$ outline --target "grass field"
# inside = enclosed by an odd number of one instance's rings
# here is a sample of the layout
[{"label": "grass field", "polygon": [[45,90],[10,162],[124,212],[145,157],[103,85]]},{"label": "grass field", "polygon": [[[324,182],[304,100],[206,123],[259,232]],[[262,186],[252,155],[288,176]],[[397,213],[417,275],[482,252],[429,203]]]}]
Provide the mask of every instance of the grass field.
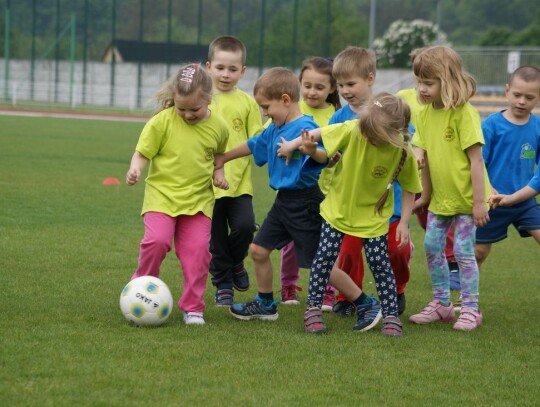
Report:
[{"label": "grass field", "polygon": [[[139,243],[144,229],[139,215],[145,186],[143,182],[134,187],[101,185],[105,177],[123,178],[143,124],[83,120],[0,116],[0,281],[3,290],[0,303],[0,404],[6,406],[351,406],[355,405],[400,406],[470,405],[475,406],[537,406],[540,402],[540,330],[535,307],[539,301],[540,250],[532,239],[520,239],[512,229],[510,238],[496,245],[481,274],[481,305],[485,322],[478,330],[468,333],[452,331],[452,325],[414,326],[407,321],[408,315],[421,309],[430,300],[430,287],[422,247],[422,233],[414,220],[411,226],[416,249],[413,261],[413,274],[407,289],[408,306],[404,316],[404,337],[398,338],[381,337],[377,329],[359,335],[351,330],[354,320],[327,315],[328,335],[313,336],[303,333],[303,306],[279,306],[280,319],[275,322],[234,320],[226,310],[212,306],[214,290],[208,282],[204,327],[185,327],[178,308],[161,328],[135,328],[127,324],[118,307],[120,292],[136,267]],[[267,188],[265,169],[254,172],[256,218],[261,222],[275,194]],[[182,282],[178,264],[172,252],[163,264],[161,276],[178,299]],[[249,292],[235,295],[236,301],[250,300],[256,291],[253,285]],[[301,284],[306,290],[308,272],[303,270]],[[371,279],[365,286],[367,293],[375,292]],[[250,259],[246,263],[254,280]],[[300,294],[305,305],[305,291]]]}]

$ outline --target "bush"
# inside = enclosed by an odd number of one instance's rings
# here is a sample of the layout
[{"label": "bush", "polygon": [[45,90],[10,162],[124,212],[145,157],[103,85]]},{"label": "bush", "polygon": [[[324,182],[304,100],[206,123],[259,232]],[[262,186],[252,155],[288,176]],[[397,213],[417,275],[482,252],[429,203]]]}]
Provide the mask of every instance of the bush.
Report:
[{"label": "bush", "polygon": [[417,19],[409,22],[402,20],[395,20],[389,27],[382,38],[378,38],[374,40],[373,47],[377,57],[379,67],[407,68],[411,67],[410,60],[410,54],[412,50],[418,48],[436,44],[447,44],[446,36],[443,32],[439,31],[437,26],[428,21]]}]

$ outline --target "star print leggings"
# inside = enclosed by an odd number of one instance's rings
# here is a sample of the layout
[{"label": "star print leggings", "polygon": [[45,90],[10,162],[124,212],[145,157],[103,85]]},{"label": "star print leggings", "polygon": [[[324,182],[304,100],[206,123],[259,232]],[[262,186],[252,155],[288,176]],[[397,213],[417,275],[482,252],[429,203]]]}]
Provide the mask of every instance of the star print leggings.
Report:
[{"label": "star print leggings", "polygon": [[[388,236],[384,235],[374,238],[363,238],[363,244],[366,260],[375,280],[376,287],[382,310],[383,316],[393,315],[397,317],[397,296],[395,278],[390,264],[388,252]],[[318,248],[312,264],[309,282],[309,292],[307,302],[308,308],[314,307],[321,308],[330,273],[338,257],[343,238],[343,234],[335,229],[325,221],[323,221]]]}]

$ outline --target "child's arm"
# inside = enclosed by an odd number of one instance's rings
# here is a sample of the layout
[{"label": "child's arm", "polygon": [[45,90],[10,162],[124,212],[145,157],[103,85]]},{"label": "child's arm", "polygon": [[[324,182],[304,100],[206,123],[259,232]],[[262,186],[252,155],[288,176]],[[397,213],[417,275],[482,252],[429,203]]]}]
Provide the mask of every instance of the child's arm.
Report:
[{"label": "child's arm", "polygon": [[[279,147],[277,151],[278,157],[285,158],[287,166],[288,165],[292,156],[293,152],[299,149],[302,144],[302,134],[296,138],[290,141],[287,140],[282,137],[280,142],[276,143]],[[317,128],[309,131],[308,133],[312,141],[317,142],[321,139],[321,129]]]},{"label": "child's arm", "polygon": [[215,187],[226,190],[229,189],[229,185],[226,179],[225,180],[224,169],[223,167],[218,169],[214,169],[213,176],[213,183]]},{"label": "child's arm", "polygon": [[484,168],[484,163],[480,144],[476,144],[466,149],[466,152],[470,162],[471,168],[471,179],[473,190],[473,209],[472,214],[476,226],[484,226],[489,220],[489,216],[486,207]]},{"label": "child's arm", "polygon": [[406,191],[402,189],[401,216],[399,223],[396,229],[396,240],[399,241],[398,245],[398,249],[400,249],[406,245],[409,239],[409,223],[413,208],[414,204],[414,200],[415,194],[411,192]]},{"label": "child's arm", "polygon": [[425,165],[421,172],[422,190],[420,197],[414,202],[413,208],[413,212],[418,212],[422,213],[425,206],[428,205],[431,199],[432,189],[431,179],[429,170],[429,166],[427,164],[428,159],[426,156],[425,161]]},{"label": "child's arm", "polygon": [[318,144],[308,130],[301,130],[301,139],[302,143],[299,148],[299,151],[306,155],[308,155],[314,160],[319,163],[323,164],[327,162],[328,158],[325,150],[318,148]]},{"label": "child's arm", "polygon": [[423,169],[424,168],[426,164],[425,159],[425,150],[424,150],[419,147],[413,145],[412,147],[416,158],[418,167],[419,169]]},{"label": "child's arm", "polygon": [[141,174],[144,169],[149,161],[147,158],[137,151],[136,150],[132,157],[130,167],[126,175],[126,183],[131,186],[138,182]]},{"label": "child's arm", "polygon": [[247,156],[252,154],[248,146],[247,142],[244,143],[234,148],[221,154],[216,154],[214,157],[214,164],[215,170],[223,168],[225,163],[234,159]]},{"label": "child's arm", "polygon": [[512,206],[519,203],[529,199],[539,194],[540,192],[527,185],[521,189],[509,195],[503,194],[496,194],[492,195],[489,199],[489,204],[493,209],[499,206]]}]

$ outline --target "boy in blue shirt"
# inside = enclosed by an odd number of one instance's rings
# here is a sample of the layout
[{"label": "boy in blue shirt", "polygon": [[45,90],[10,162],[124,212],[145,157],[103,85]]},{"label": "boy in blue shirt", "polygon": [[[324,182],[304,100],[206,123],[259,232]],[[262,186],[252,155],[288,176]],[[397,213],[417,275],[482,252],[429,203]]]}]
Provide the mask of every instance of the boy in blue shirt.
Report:
[{"label": "boy in blue shirt", "polygon": [[309,268],[317,250],[322,219],[319,213],[319,204],[325,198],[318,186],[319,173],[326,164],[319,164],[311,158],[298,152],[288,163],[277,155],[278,141],[295,139],[304,129],[313,129],[318,127],[310,116],[304,116],[299,108],[300,92],[300,83],[295,74],[288,69],[279,67],[267,71],[256,81],[253,94],[264,115],[271,119],[272,123],[258,135],[235,148],[215,157],[215,166],[218,170],[228,161],[241,157],[252,155],[257,166],[268,165],[269,184],[271,188],[278,191],[275,201],[261,226],[250,247],[255,269],[258,293],[254,300],[243,304],[234,304],[230,309],[231,314],[238,319],[248,320],[255,319],[278,320],[277,304],[273,297],[273,273],[270,255],[273,249],[280,249],[290,242],[294,241],[297,260],[300,267]]},{"label": "boy in blue shirt", "polygon": [[[491,184],[498,194],[510,195],[526,187],[540,192],[540,177],[535,176],[535,168],[540,164],[540,117],[530,114],[540,99],[540,70],[531,66],[523,66],[514,71],[506,88],[506,94],[509,104],[509,108],[488,117],[482,125],[485,142],[483,149],[483,156]],[[483,227],[477,229],[476,238],[475,253],[479,266],[485,261],[491,249],[491,245],[506,238],[509,224],[513,224],[522,237],[533,236],[540,246],[540,206],[534,197],[529,194],[529,198],[507,207],[494,204],[489,213],[490,221]]]}]

